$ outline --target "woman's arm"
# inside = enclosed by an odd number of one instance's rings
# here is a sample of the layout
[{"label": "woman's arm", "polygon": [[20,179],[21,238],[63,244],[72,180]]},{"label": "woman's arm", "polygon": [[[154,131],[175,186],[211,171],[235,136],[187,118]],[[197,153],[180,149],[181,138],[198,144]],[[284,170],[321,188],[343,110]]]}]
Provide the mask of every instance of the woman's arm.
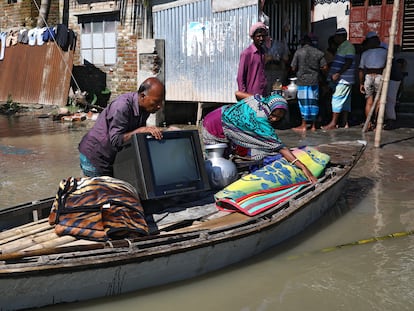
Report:
[{"label": "woman's arm", "polygon": [[279,153],[283,155],[284,158],[292,164],[296,165],[296,166],[302,170],[307,178],[310,182],[315,183],[318,181],[317,179],[302,162],[297,159],[293,153],[286,147],[285,147],[281,149],[280,148]]},{"label": "woman's arm", "polygon": [[235,94],[235,96],[237,100],[238,101],[251,96],[254,95],[246,92],[244,92],[240,91],[236,91]]}]

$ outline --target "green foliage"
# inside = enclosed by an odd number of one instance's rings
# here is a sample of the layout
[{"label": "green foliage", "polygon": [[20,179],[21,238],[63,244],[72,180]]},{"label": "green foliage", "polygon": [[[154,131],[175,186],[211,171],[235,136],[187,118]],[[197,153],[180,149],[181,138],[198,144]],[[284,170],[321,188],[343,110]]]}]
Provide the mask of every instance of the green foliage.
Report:
[{"label": "green foliage", "polygon": [[5,114],[13,114],[21,110],[20,104],[13,101],[11,94],[9,94],[7,100],[8,101],[4,104],[0,105],[0,113]]}]

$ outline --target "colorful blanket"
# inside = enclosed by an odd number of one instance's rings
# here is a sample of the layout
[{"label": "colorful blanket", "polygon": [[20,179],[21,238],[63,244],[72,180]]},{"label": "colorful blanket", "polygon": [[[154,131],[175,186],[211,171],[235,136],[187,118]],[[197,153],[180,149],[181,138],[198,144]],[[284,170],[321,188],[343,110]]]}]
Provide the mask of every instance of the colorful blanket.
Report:
[{"label": "colorful blanket", "polygon": [[[280,156],[270,163],[252,173],[245,176],[215,194],[216,206],[220,209],[237,211],[242,212],[248,215],[255,215],[272,207],[286,200],[293,194],[299,191],[308,183],[308,181],[302,170],[288,162],[284,157]],[[320,152],[314,147],[304,147],[292,149],[292,153],[317,177],[321,175],[330,159],[328,155]]]},{"label": "colorful blanket", "polygon": [[253,216],[271,208],[287,200],[294,194],[298,192],[305,186],[309,183],[307,182],[303,182],[297,184],[279,187],[275,189],[271,189],[259,191],[234,199],[219,199],[216,203],[217,209],[230,212],[234,212],[236,211],[241,212],[249,216]]},{"label": "colorful blanket", "polygon": [[70,235],[79,238],[101,241],[118,238],[122,238],[131,235],[148,235],[148,228],[144,216],[144,212],[138,195],[133,187],[125,182],[111,177],[101,176],[103,177],[83,178],[77,178],[71,177],[61,181],[49,217],[49,224],[55,225],[55,232],[59,235]]}]

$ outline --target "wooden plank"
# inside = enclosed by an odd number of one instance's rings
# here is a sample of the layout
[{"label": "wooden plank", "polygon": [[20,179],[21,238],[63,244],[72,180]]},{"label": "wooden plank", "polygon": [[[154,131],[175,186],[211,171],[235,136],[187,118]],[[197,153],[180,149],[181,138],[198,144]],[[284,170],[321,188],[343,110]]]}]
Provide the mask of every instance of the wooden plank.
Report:
[{"label": "wooden plank", "polygon": [[252,217],[246,215],[238,212],[234,212],[229,214],[222,217],[216,218],[201,222],[196,223],[189,227],[183,228],[168,232],[169,234],[174,233],[184,233],[193,231],[204,230],[208,230],[224,228],[241,224],[245,223],[252,220]]}]

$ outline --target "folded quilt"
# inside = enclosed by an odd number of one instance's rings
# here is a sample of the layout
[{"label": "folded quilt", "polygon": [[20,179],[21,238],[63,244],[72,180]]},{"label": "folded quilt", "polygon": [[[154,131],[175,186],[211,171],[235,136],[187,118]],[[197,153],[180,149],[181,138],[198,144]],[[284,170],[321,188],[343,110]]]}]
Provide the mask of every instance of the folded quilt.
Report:
[{"label": "folded quilt", "polygon": [[[280,155],[272,159],[273,161],[252,173],[244,176],[215,194],[216,205],[220,209],[229,209],[238,210],[249,215],[256,214],[269,208],[275,206],[275,202],[281,202],[286,199],[292,194],[300,190],[308,181],[302,170],[293,165]],[[323,172],[330,159],[329,155],[322,153],[313,147],[305,146],[306,147],[296,148],[291,150],[294,155],[311,171],[314,176],[319,177]]]},{"label": "folded quilt", "polygon": [[231,212],[241,212],[249,216],[253,216],[269,209],[287,200],[294,194],[298,192],[305,186],[309,183],[307,182],[303,182],[301,183],[279,187],[280,188],[258,191],[250,194],[236,199],[221,199],[216,202],[216,207],[220,210]]}]

